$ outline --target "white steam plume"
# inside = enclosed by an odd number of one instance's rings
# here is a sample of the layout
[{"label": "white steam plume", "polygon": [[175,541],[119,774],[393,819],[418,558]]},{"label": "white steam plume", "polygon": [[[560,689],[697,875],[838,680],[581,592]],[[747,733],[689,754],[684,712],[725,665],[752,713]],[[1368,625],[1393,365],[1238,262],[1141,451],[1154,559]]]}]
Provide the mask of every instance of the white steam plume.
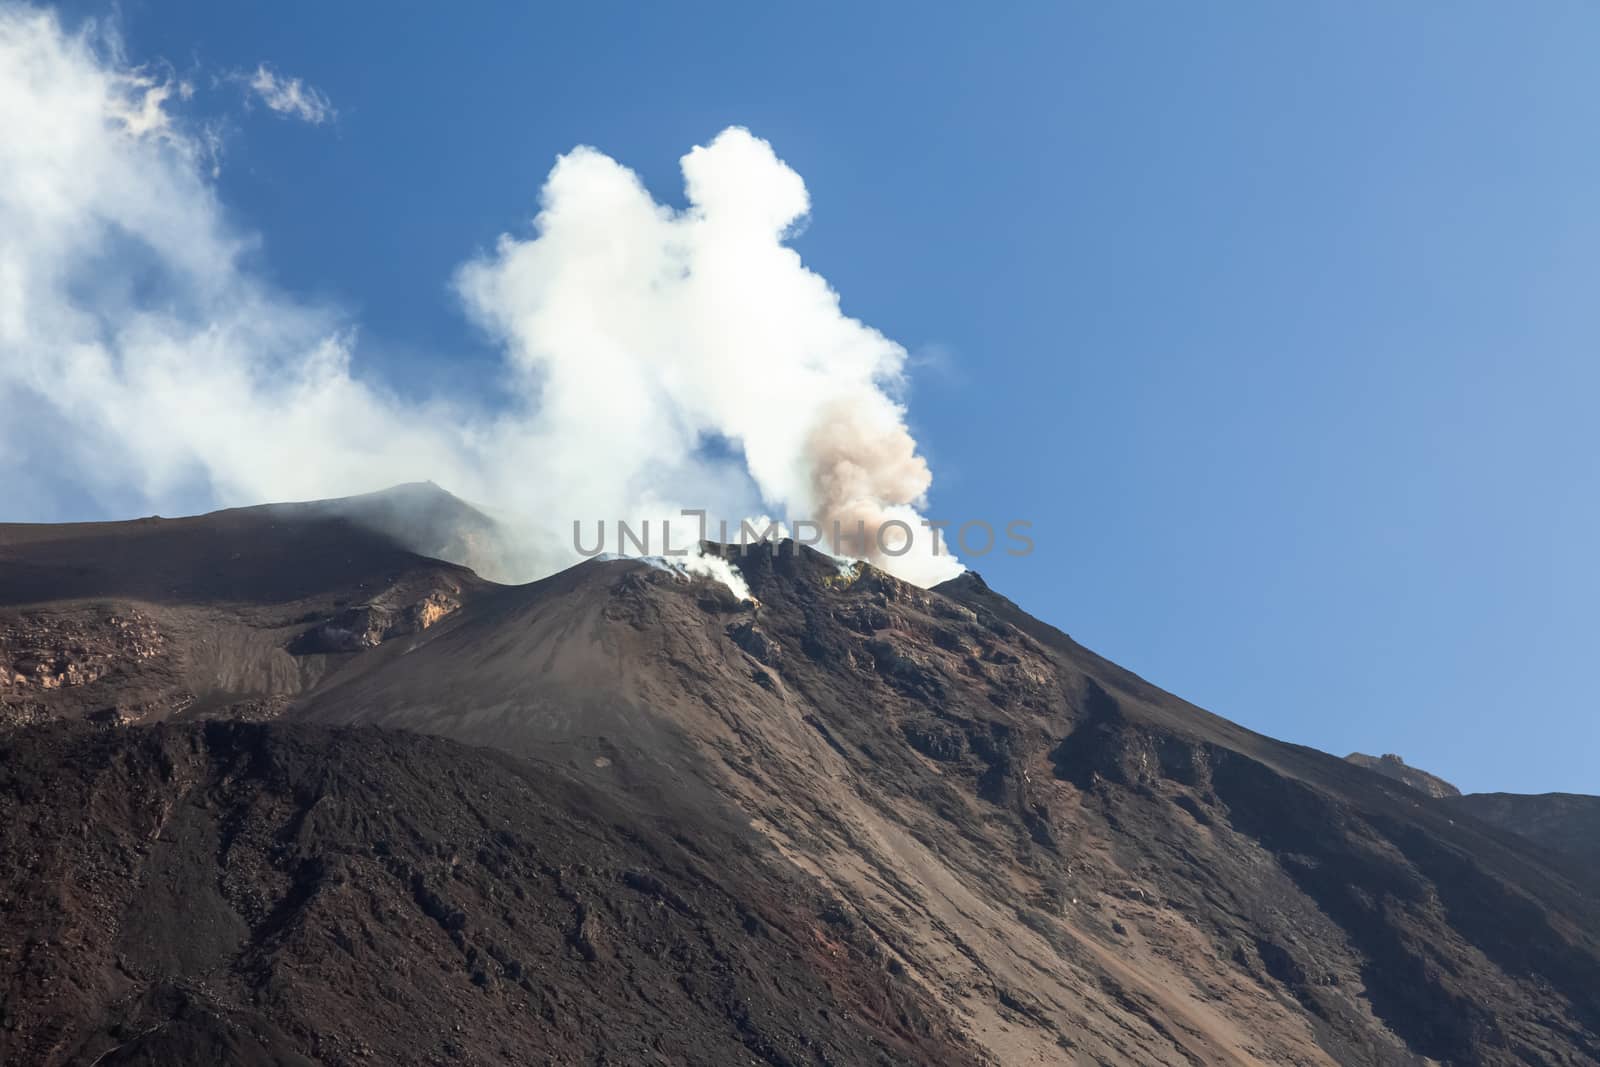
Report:
[{"label": "white steam plume", "polygon": [[0,350],[0,475],[26,507],[87,492],[107,511],[164,510],[343,495],[425,478],[517,517],[528,547],[517,577],[533,577],[573,562],[572,523],[673,517],[676,544],[692,534],[680,508],[705,508],[716,521],[765,511],[852,528],[899,518],[918,532],[909,554],[878,561],[907,579],[929,585],[962,569],[951,556],[937,556],[917,514],[932,479],[893,396],[903,370],[904,349],[841,311],[837,295],[783,241],[810,206],[803,180],[746,130],[730,129],[682,159],[689,206],[681,212],[658,205],[632,172],[595,150],[579,147],[558,160],[545,185],[531,236],[511,238],[459,269],[456,286],[469,312],[505,349],[506,401],[489,410],[402,400],[351,369],[353,327],[336,313],[281,292],[250,269],[251,238],[232,227],[211,183],[206,142],[168,108],[180,93],[160,78],[125,68],[113,40],[65,31],[51,13],[0,4]]}]

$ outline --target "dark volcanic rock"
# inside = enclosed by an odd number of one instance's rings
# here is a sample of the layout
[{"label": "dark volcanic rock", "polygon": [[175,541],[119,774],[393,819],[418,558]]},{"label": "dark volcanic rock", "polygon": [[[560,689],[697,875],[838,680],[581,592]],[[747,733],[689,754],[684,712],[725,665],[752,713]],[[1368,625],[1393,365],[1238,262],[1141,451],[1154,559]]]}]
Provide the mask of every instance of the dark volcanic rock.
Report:
[{"label": "dark volcanic rock", "polygon": [[412,486],[349,500],[237,509],[196,517],[60,525],[0,524],[0,725],[115,712],[131,722],[209,715],[237,707],[277,703],[307,691],[344,658],[393,638],[419,633],[493,586],[462,567],[417,553],[410,544],[453,545],[443,529],[458,525],[466,542],[478,543],[485,518],[437,488]]},{"label": "dark volcanic rock", "polygon": [[1527,795],[1503,793],[1482,793],[1449,797],[1443,803],[1447,809],[1468,814],[1486,823],[1516,834],[1546,849],[1574,860],[1600,875],[1600,797],[1565,793]]},{"label": "dark volcanic rock", "polygon": [[677,841],[651,817],[545,768],[421,735],[213,723],[104,731],[65,723],[13,732],[0,741],[0,990],[0,1062],[198,1064],[608,1062],[929,1063],[967,1060],[933,1006],[859,937],[830,926],[828,899],[765,860],[757,843],[733,827],[700,826],[693,847]]},{"label": "dark volcanic rock", "polygon": [[358,652],[371,648],[396,637],[419,634],[460,608],[459,588],[433,588],[425,593],[413,591],[408,595],[399,589],[391,589],[382,598],[355,608],[349,608],[304,633],[288,646],[291,652],[301,655]]},{"label": "dark volcanic rock", "polygon": [[[728,554],[754,598],[635,561],[590,562],[526,587],[497,587],[393,544],[374,557],[372,532],[317,509],[265,519],[255,512],[78,533],[0,528],[0,596],[25,643],[99,617],[95,597],[149,616],[161,651],[36,700],[11,721],[95,717],[1,732],[0,1055],[8,1062],[598,1062],[1260,1064],[1595,1064],[1600,1056],[1600,878],[1555,849],[1583,820],[1477,813],[1341,759],[1260,736],[1178,699],[1090,652],[969,575],[930,591],[790,545]],[[457,583],[460,606],[421,629],[391,630],[390,621],[439,582]],[[340,620],[376,639],[290,652],[297,637]],[[170,717],[273,718],[274,724],[122,725]],[[132,579],[95,561],[121,555],[148,569]]]}]

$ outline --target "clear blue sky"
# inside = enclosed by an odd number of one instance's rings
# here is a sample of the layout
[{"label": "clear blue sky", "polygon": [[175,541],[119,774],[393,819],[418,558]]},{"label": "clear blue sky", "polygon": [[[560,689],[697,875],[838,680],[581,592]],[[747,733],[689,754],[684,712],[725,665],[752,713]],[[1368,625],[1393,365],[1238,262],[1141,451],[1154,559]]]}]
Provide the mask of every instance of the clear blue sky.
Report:
[{"label": "clear blue sky", "polygon": [[809,185],[814,219],[794,245],[858,316],[919,353],[909,400],[914,427],[936,471],[933,514],[1032,519],[1039,547],[1031,558],[977,562],[990,583],[1092,647],[1186,697],[1258,730],[1332,751],[1392,751],[1469,789],[1600,791],[1600,566],[1600,63],[1600,7],[1556,4],[1048,4],[1007,6],[915,4],[250,5],[130,0],[120,6],[130,56],[200,73],[271,63],[327,92],[340,117],[323,128],[234,113],[220,185],[224,199],[265,241],[261,260],[283,287],[347,305],[362,322],[365,368],[403,389],[465,388],[493,356],[446,287],[453,267],[506,230],[523,231],[555,154],[588,142],[639,171],[659,199],[682,200],[678,156],[734,123],[768,139]]}]

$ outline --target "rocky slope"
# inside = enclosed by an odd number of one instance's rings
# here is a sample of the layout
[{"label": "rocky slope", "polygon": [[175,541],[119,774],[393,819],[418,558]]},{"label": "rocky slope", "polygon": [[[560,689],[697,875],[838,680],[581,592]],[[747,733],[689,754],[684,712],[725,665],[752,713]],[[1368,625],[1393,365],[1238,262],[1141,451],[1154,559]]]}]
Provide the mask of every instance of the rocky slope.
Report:
[{"label": "rocky slope", "polygon": [[[661,864],[627,851],[643,833],[696,857],[700,892],[761,913],[779,941],[740,943],[748,967],[790,976],[765,1010],[777,1021],[749,1041],[734,1000],[669,1004],[690,1031],[733,1036],[756,1062],[949,1061],[1145,1064],[1582,1064],[1600,1062],[1600,889],[1584,868],[1349,761],[1259,736],[1160,691],[1026,615],[971,574],[931,592],[800,549],[735,557],[755,599],[638,561],[591,562],[527,587],[501,587],[407,553],[390,537],[388,566],[361,571],[359,599],[348,572],[285,578],[294,598],[117,598],[118,617],[202,609],[243,622],[295,682],[269,694],[278,723],[248,743],[219,724],[150,731],[38,725],[18,730],[51,750],[186,745],[208,753],[258,744],[314,753],[402,743],[375,727],[433,734],[501,751],[472,802],[513,821],[529,804],[596,812],[622,852],[590,893]],[[60,1002],[82,1049],[182,1011],[239,1012],[277,1027],[284,1052],[321,1061],[352,1052],[311,1044],[318,1007],[281,1005],[260,982],[258,916],[230,897],[227,857],[206,844],[171,861],[141,832],[171,823],[141,823],[117,852],[134,882],[184,878],[222,894],[241,923],[205,961],[163,964],[137,952],[112,966],[156,1005],[137,1014],[120,985],[100,1000]],[[433,779],[335,810],[318,847],[343,857],[372,848],[367,804],[426,839],[455,816]],[[641,1062],[635,1040],[665,1016],[641,1014],[694,969],[678,955],[594,1015],[633,1019],[612,1037],[596,1022],[577,1060]],[[291,953],[274,964],[302,974],[306,998],[339,989],[347,1010],[382,1012],[377,956],[341,957],[337,973]],[[517,950],[517,960],[572,955],[573,914],[554,883],[525,864],[499,890],[545,903],[515,921],[566,932]],[[226,760],[206,755],[164,804],[212,804],[221,827],[263,808]],[[421,627],[402,624],[427,597],[382,599],[397,582],[455,581],[457,606]],[[291,525],[219,535],[247,558],[267,559]],[[174,677],[192,693],[200,687],[193,637],[168,630]],[[0,553],[0,604],[20,602],[6,583],[37,564],[29,547]],[[281,890],[268,929],[324,926]],[[239,687],[206,702],[204,715],[257,715]],[[395,940],[383,952],[419,971],[445,958]],[[486,988],[462,965],[450,997],[504,991],[497,970]],[[36,841],[96,828],[76,801],[56,805],[87,828],[44,825]],[[727,1062],[688,1041],[659,1054],[660,1062]],[[554,971],[549,984],[577,1004],[592,996],[580,975]],[[822,1017],[784,1015],[816,990],[841,1006]],[[512,1030],[506,1048],[520,1058],[551,1046],[532,1031]],[[98,789],[121,805],[149,792],[110,776]],[[611,919],[613,951],[644,951],[635,929]],[[31,719],[83,713],[51,690]],[[139,721],[198,714],[154,696]],[[373,536],[368,526],[312,538],[332,560],[343,537]],[[463,749],[430,740],[429,759],[464,767]],[[525,796],[507,775],[534,766],[544,791]],[[93,685],[143,677],[126,656]],[[16,820],[38,820],[41,790],[17,799]],[[89,860],[68,852],[54,880],[64,885]],[[33,619],[55,618],[63,603],[33,596]],[[88,922],[83,899],[60,904],[61,921]],[[416,1036],[405,1063],[446,1054]],[[275,799],[276,837],[301,824]],[[486,1063],[510,1057],[479,1043],[461,1051]],[[427,997],[401,990],[399,1002],[426,1019]],[[792,909],[780,914],[759,893],[770,882]],[[121,931],[127,920],[109,907],[98,930]],[[103,603],[84,580],[69,603]],[[420,781],[417,757],[388,780]],[[15,971],[7,995],[35,987]],[[501,926],[473,944],[482,958]]]},{"label": "rocky slope", "polygon": [[964,1063],[971,1054],[905,978],[895,976],[858,933],[832,919],[836,903],[767,861],[742,828],[704,823],[687,842],[649,812],[604,796],[547,768],[417,735],[219,722],[120,729],[58,723],[0,737],[0,1062],[33,1064],[680,1063]]},{"label": "rocky slope", "polygon": [[1462,794],[1454,785],[1426,771],[1408,765],[1399,755],[1388,754],[1378,757],[1357,753],[1347,756],[1346,760],[1401,782],[1436,801],[1454,813],[1464,814],[1535,844],[1562,862],[1574,862],[1592,872],[1600,872],[1600,797],[1565,793],[1528,794],[1498,793]]},{"label": "rocky slope", "polygon": [[433,486],[408,486],[347,500],[238,509],[198,517],[59,525],[0,524],[0,724],[97,715],[129,722],[154,721],[184,714],[271,717],[309,688],[343,655],[425,628],[490,586],[468,569],[414,552],[415,543],[464,552],[484,538],[475,532],[489,520]]},{"label": "rocky slope", "polygon": [[1572,859],[1600,874],[1600,797],[1562,793],[1530,795],[1503,793],[1479,793],[1452,798],[1446,803],[1451,810],[1466,813],[1482,821],[1525,838],[1552,852]]}]

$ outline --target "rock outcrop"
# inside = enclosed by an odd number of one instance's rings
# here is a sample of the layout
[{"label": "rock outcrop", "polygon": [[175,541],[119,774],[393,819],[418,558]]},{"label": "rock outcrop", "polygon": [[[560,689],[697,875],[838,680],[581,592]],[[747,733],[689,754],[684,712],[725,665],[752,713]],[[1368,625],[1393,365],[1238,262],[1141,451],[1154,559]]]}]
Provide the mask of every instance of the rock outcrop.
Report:
[{"label": "rock outcrop", "polygon": [[1410,766],[1398,755],[1390,753],[1375,757],[1361,753],[1352,753],[1346,757],[1347,761],[1400,782],[1428,796],[1436,798],[1461,796],[1460,790],[1445,780],[1420,769]]}]

